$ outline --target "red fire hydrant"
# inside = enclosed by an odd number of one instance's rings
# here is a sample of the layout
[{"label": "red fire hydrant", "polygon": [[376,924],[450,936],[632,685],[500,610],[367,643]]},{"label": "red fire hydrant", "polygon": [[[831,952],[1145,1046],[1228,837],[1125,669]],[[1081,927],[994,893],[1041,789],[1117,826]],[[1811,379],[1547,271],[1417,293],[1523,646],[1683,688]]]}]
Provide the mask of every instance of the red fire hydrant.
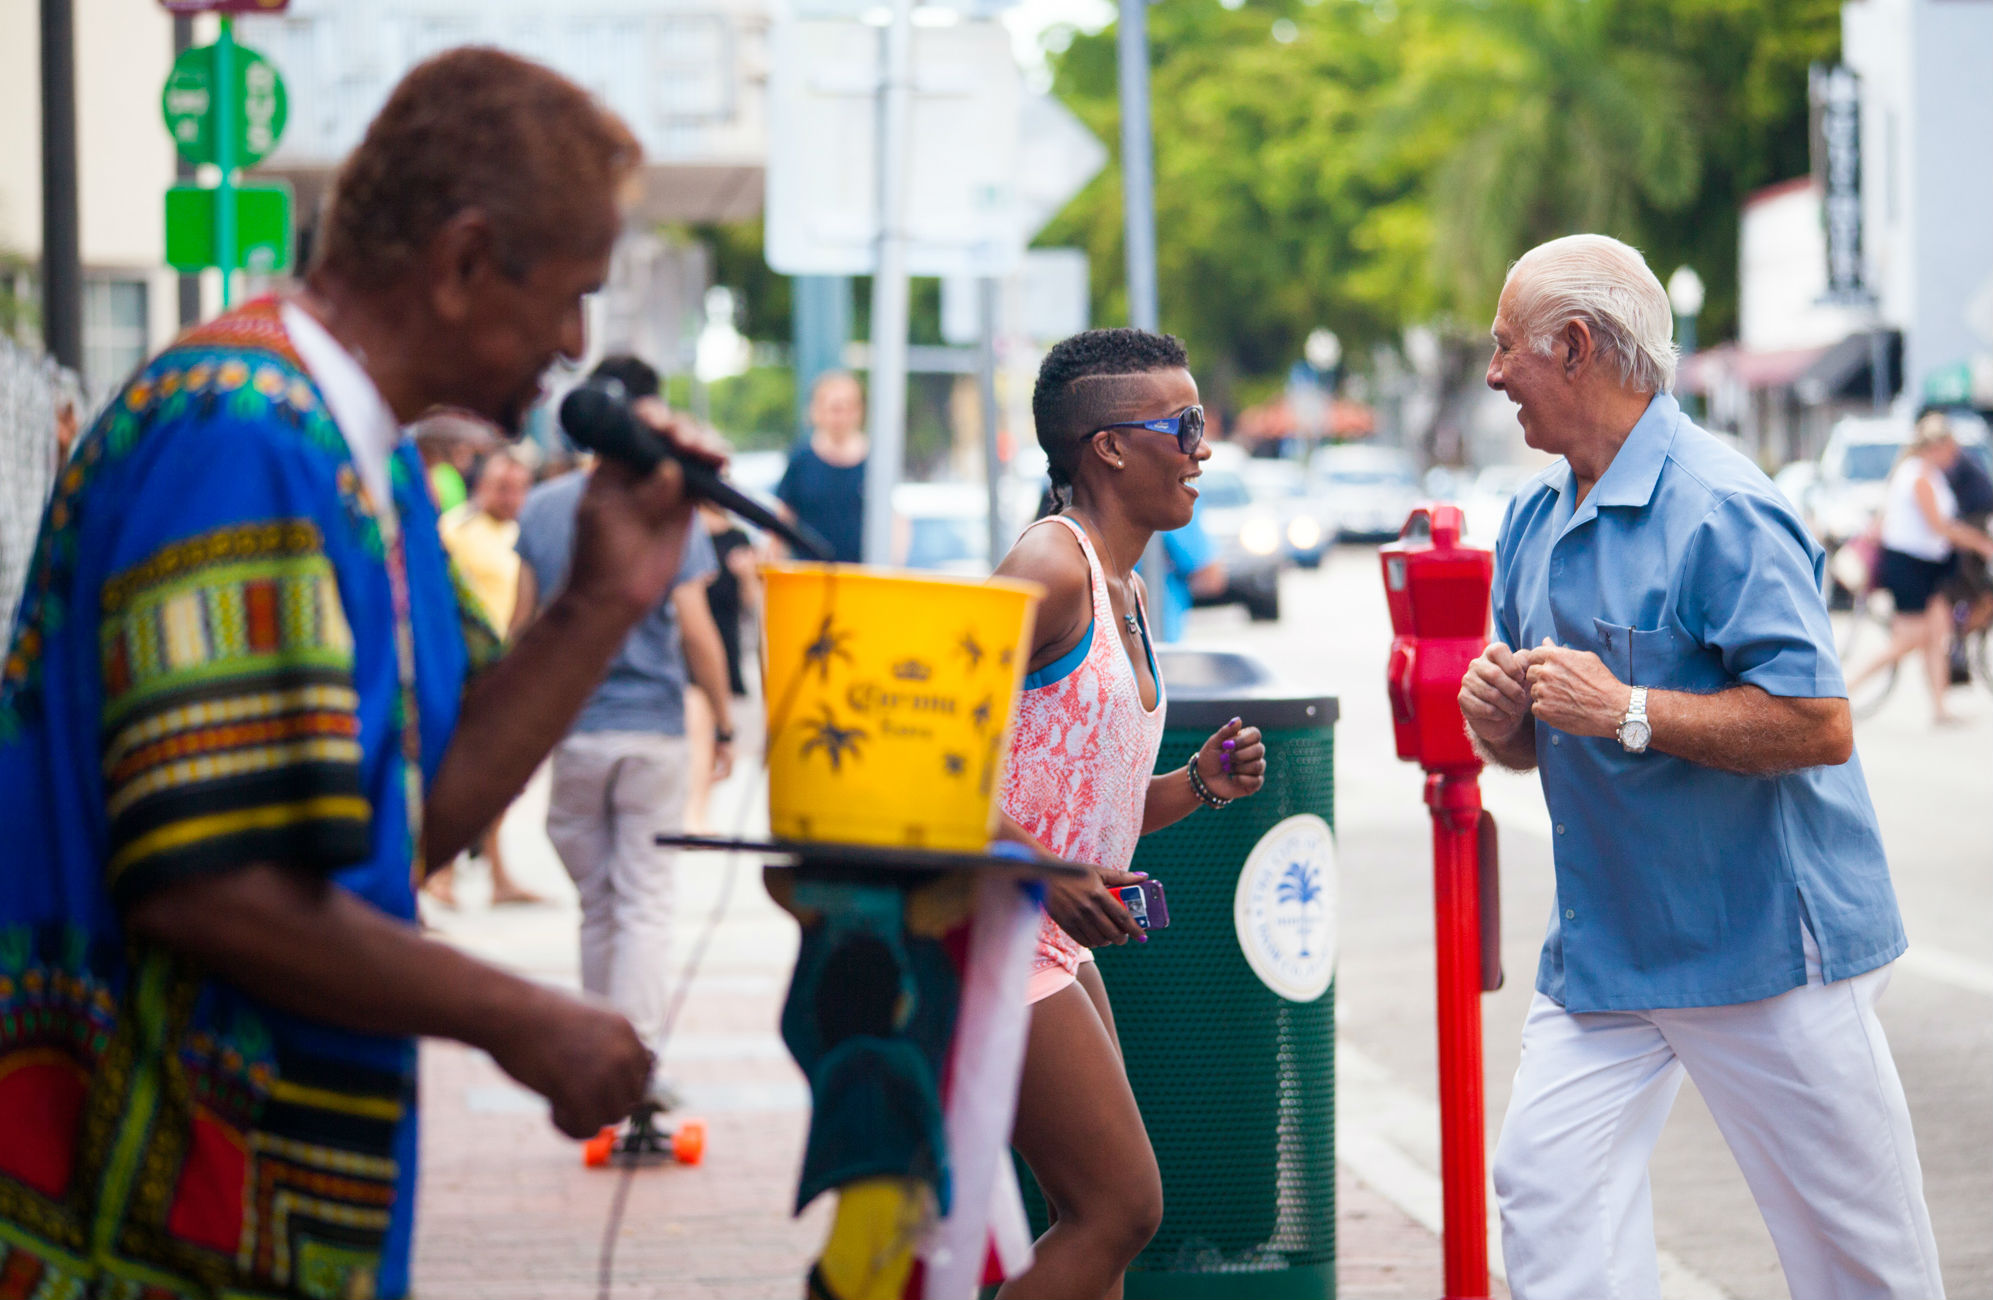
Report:
[{"label": "red fire hydrant", "polygon": [[1493,553],[1461,544],[1462,513],[1455,505],[1439,504],[1415,508],[1396,541],[1380,550],[1394,634],[1387,674],[1398,756],[1426,769],[1425,797],[1433,820],[1439,1069],[1446,1298],[1487,1297],[1488,1284],[1481,1012],[1479,994],[1500,985],[1493,823],[1482,808],[1478,777],[1482,764],[1471,748],[1456,698],[1466,669],[1487,645]]}]

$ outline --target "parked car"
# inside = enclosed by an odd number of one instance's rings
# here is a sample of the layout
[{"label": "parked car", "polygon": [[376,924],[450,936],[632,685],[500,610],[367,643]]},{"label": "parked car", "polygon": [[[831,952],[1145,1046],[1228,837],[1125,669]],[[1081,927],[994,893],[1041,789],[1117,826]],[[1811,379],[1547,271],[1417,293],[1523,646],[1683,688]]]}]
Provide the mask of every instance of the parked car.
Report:
[{"label": "parked car", "polygon": [[1198,605],[1242,604],[1255,622],[1279,619],[1279,574],[1285,560],[1279,518],[1256,504],[1240,470],[1207,463],[1197,481],[1199,496],[1197,517],[1227,573],[1227,585],[1220,594],[1195,599]]},{"label": "parked car", "polygon": [[918,483],[904,482],[894,486],[895,562],[906,568],[977,578],[987,577],[994,567],[989,554],[987,495],[983,484],[958,481]]},{"label": "parked car", "polygon": [[1339,526],[1339,540],[1388,540],[1397,536],[1411,510],[1424,498],[1412,457],[1402,449],[1355,445],[1326,447],[1316,453],[1309,470],[1311,488],[1332,513]]},{"label": "parked car", "polygon": [[1306,471],[1300,463],[1285,459],[1246,458],[1238,468],[1252,497],[1277,516],[1288,557],[1306,569],[1318,567],[1336,535],[1337,525],[1325,502],[1310,493]]},{"label": "parked car", "polygon": [[1908,420],[1892,416],[1868,417],[1849,416],[1836,421],[1821,455],[1816,482],[1809,496],[1810,515],[1806,520],[1822,544],[1831,550],[1850,539],[1865,533],[1884,502],[1887,480],[1908,441],[1911,430]]},{"label": "parked car", "polygon": [[1462,493],[1459,503],[1463,512],[1466,537],[1480,545],[1493,547],[1503,518],[1514,495],[1541,471],[1541,466],[1494,465],[1482,468]]}]

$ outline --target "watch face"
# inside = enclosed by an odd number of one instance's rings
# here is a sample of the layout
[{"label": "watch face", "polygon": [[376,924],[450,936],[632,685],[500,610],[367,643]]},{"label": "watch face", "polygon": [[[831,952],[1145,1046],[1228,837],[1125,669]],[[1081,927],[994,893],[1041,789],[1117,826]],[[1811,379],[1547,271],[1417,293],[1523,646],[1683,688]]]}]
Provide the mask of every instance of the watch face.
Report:
[{"label": "watch face", "polygon": [[1637,753],[1646,750],[1651,737],[1651,728],[1647,722],[1639,720],[1631,720],[1623,723],[1619,730],[1619,739],[1626,750]]}]

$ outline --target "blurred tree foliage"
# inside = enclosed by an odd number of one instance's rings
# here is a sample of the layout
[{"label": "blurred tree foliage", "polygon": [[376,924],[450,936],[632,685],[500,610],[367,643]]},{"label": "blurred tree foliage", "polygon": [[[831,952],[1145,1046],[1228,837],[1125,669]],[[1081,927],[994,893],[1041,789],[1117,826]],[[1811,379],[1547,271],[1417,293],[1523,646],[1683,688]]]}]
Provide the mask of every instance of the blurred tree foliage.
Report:
[{"label": "blurred tree foliage", "polygon": [[[1839,51],[1839,0],[1411,0],[1174,0],[1150,10],[1162,324],[1186,338],[1218,404],[1236,404],[1276,387],[1312,327],[1338,330],[1355,359],[1408,323],[1436,322],[1457,338],[1480,338],[1509,262],[1535,242],[1581,229],[1612,233],[1642,248],[1661,278],[1686,261],[1709,285],[1703,337],[1721,337],[1735,327],[1737,212],[1749,191],[1807,170],[1806,65]],[[1115,162],[1043,233],[1041,244],[1083,246],[1092,257],[1096,320],[1125,319],[1119,162]],[[1114,32],[1053,38],[1054,91],[1118,153]]]}]

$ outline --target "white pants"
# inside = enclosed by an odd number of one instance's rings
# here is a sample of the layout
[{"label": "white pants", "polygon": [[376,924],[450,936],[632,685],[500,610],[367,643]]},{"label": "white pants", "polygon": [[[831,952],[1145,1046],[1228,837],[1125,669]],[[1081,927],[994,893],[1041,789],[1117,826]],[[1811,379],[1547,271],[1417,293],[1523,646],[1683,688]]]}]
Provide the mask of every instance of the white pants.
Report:
[{"label": "white pants", "polygon": [[1523,1030],[1522,1056],[1493,1166],[1508,1279],[1515,1300],[1655,1300],[1661,1294],[1647,1163],[1687,1070],[1740,1165],[1769,1229],[1794,1300],[1848,1300],[1859,1297],[1941,1300],[1944,1293],[1905,1096],[1873,1006],[1889,979],[1889,967],[1824,985],[1811,936],[1806,937],[1809,984],[1776,997],[1739,1005],[1637,1012],[1573,1013],[1536,993]]},{"label": "white pants", "polygon": [[608,999],[629,1018],[639,1037],[655,1051],[660,1049],[665,1026],[674,854],[654,844],[655,836],[679,830],[686,784],[687,746],[684,738],[637,732],[585,732],[572,735],[554,749],[547,832],[578,890],[581,909],[580,957],[583,988]]}]

